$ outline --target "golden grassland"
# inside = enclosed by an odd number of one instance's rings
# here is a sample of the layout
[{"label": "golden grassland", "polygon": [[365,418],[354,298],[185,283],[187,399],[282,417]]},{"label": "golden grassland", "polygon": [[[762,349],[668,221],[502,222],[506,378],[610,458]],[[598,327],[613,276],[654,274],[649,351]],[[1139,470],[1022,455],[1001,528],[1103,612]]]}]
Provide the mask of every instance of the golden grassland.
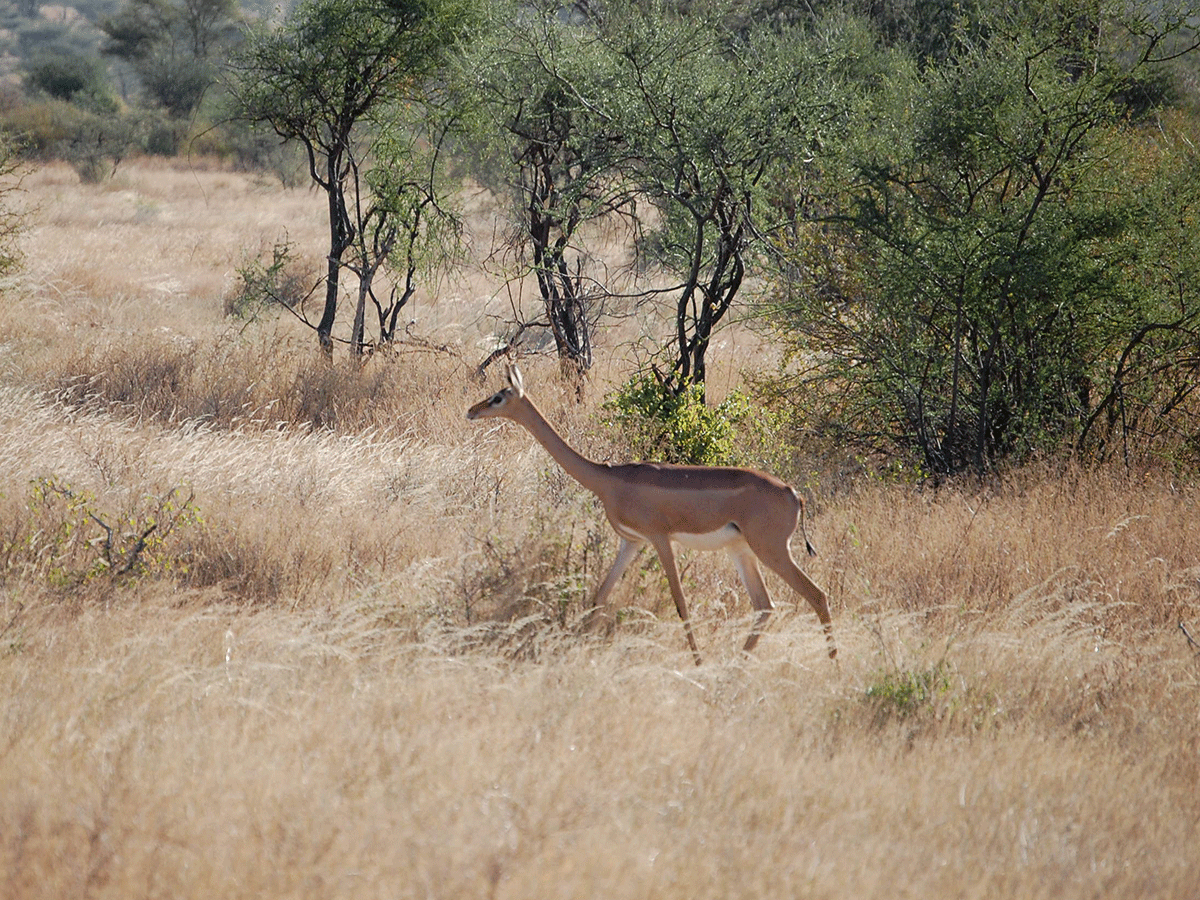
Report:
[{"label": "golden grassland", "polygon": [[[613,635],[582,633],[578,613],[616,548],[600,510],[514,425],[465,422],[465,407],[491,390],[470,372],[488,331],[486,278],[468,272],[445,304],[423,299],[418,323],[452,352],[408,348],[355,371],[314,359],[312,338],[289,320],[243,327],[221,317],[236,265],[289,230],[289,239],[320,254],[320,198],[217,169],[137,163],[104,186],[79,186],[66,168],[48,167],[25,179],[31,218],[26,265],[0,309],[0,897],[691,897],[1194,897],[1200,894],[1200,661],[1178,624],[1200,633],[1200,521],[1193,479],[1049,466],[937,490],[838,476],[832,467],[797,457],[811,496],[809,531],[821,554],[804,567],[831,595],[840,661],[829,662],[815,617],[772,581],[779,612],[752,658],[738,653],[752,616],[731,564],[713,553],[685,556],[684,573],[705,665],[693,666],[659,569],[645,557],[617,589],[623,612]],[[620,436],[601,426],[600,399],[629,369],[606,357],[581,404],[545,358],[523,362],[528,389],[570,442],[600,459],[623,459]],[[716,362],[728,385],[756,358],[738,336]],[[154,521],[138,570],[115,572]]]}]

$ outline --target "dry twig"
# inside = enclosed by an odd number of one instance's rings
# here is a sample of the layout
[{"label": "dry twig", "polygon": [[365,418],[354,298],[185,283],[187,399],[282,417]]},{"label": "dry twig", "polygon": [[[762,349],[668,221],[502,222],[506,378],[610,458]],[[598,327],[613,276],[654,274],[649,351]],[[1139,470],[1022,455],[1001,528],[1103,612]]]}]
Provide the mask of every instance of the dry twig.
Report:
[{"label": "dry twig", "polygon": [[1189,647],[1192,648],[1195,655],[1200,656],[1200,644],[1192,636],[1189,632],[1183,621],[1181,620],[1178,625],[1188,642]]}]

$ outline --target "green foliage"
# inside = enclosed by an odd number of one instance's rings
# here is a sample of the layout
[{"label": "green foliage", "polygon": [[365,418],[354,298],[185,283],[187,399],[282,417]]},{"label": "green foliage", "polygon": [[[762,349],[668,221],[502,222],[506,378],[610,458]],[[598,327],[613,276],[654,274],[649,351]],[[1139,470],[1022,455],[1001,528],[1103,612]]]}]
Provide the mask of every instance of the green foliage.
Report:
[{"label": "green foliage", "polygon": [[236,0],[126,0],[119,11],[99,24],[108,39],[104,52],[127,63],[136,74],[148,105],[160,107],[174,117],[186,118],[195,112],[207,90],[217,78],[216,63],[237,40],[240,9]]},{"label": "green foliage", "polygon": [[635,457],[649,461],[701,465],[732,465],[736,460],[736,428],[746,421],[752,410],[747,398],[739,392],[734,392],[716,407],[706,406],[700,385],[691,385],[677,394],[652,374],[644,373],[635,377],[607,397],[603,405],[605,425],[620,430]]},{"label": "green foliage", "polygon": [[27,516],[4,536],[0,548],[0,578],[31,575],[56,588],[76,588],[99,579],[121,579],[186,573],[187,569],[172,552],[172,539],[185,529],[202,523],[192,496],[176,488],[159,497],[143,496],[121,513],[100,508],[95,497],[51,476],[34,480],[26,505]]},{"label": "green foliage", "polygon": [[[356,323],[352,338],[356,351],[366,342],[366,306],[369,299],[376,315],[380,346],[395,339],[401,311],[414,296],[421,278],[434,278],[461,260],[463,228],[451,198],[459,186],[442,161],[441,145],[452,127],[439,111],[400,104],[382,125],[373,149],[377,163],[364,175],[371,197],[353,246],[355,260],[352,267],[359,279],[361,319],[356,310]],[[386,296],[373,285],[374,273],[383,267],[391,276],[392,287]]]},{"label": "green foliage", "polygon": [[108,177],[129,154],[140,147],[141,123],[134,117],[96,112],[74,103],[53,99],[21,105],[3,116],[2,128],[25,157],[62,159],[70,163],[84,183],[97,183]]},{"label": "green foliage", "polygon": [[189,59],[181,61],[169,60],[156,60],[142,63],[140,76],[144,89],[154,105],[163,109],[174,118],[185,119],[194,113],[200,106],[205,94],[216,79],[216,68],[206,60]]},{"label": "green foliage", "polygon": [[299,140],[326,154],[349,147],[355,127],[373,119],[391,103],[421,100],[422,80],[435,72],[448,46],[458,39],[471,20],[469,0],[307,0],[294,8],[280,27],[256,27],[232,58],[234,106],[238,114],[249,120],[268,124],[284,139]]},{"label": "green foliage", "polygon": [[831,101],[832,74],[846,54],[802,31],[780,34],[728,3],[682,4],[619,0],[566,13],[560,4],[539,2],[510,9],[478,48],[475,65],[466,67],[464,92],[481,88],[485,109],[480,123],[504,135],[483,138],[496,183],[517,187],[517,207],[560,356],[586,365],[586,326],[590,327],[585,306],[604,286],[590,287],[584,272],[589,255],[575,243],[589,237],[582,224],[617,215],[627,217],[636,236],[637,264],[675,283],[652,294],[670,323],[656,341],[665,378],[676,392],[705,381],[712,338],[755,275],[758,237],[776,218],[760,190],[782,161],[809,155]]},{"label": "green foliage", "polygon": [[96,113],[115,114],[118,108],[110,87],[104,65],[98,57],[69,51],[58,52],[42,51],[31,56],[25,64],[27,85],[43,92],[50,97],[75,103]]},{"label": "green foliage", "polygon": [[259,257],[249,260],[237,268],[238,283],[234,291],[225,300],[224,307],[226,316],[253,322],[270,309],[281,306],[291,309],[298,309],[311,293],[316,280],[312,273],[293,256],[291,243],[284,241],[272,245],[269,262]]},{"label": "green foliage", "polygon": [[[1175,393],[1157,393],[1158,409],[1183,412],[1183,386],[1196,369],[1195,354],[1185,350],[1200,325],[1200,300],[1188,256],[1150,238],[1165,223],[1192,223],[1172,230],[1173,246],[1194,246],[1196,190],[1178,179],[1181,171],[1195,171],[1197,154],[1175,141],[1171,155],[1127,165],[1130,141],[1151,149],[1167,120],[1148,128],[1131,115],[1151,111],[1142,86],[1154,80],[1147,56],[1125,52],[1150,36],[1112,10],[1102,9],[1107,40],[1098,42],[1080,31],[1074,9],[1039,3],[1040,14],[988,15],[965,23],[940,59],[892,69],[892,77],[865,90],[835,153],[822,158],[785,242],[788,259],[780,285],[802,372],[803,394],[833,428],[868,448],[907,456],[932,474],[988,470],[1000,460],[1074,448],[1111,450],[1116,429],[1124,444],[1141,436],[1128,417],[1131,385],[1147,391],[1137,402],[1144,426],[1156,373],[1170,375]],[[1167,192],[1157,185],[1168,182],[1184,189]]]},{"label": "green foliage", "polygon": [[950,693],[952,686],[948,668],[944,663],[939,663],[927,669],[917,670],[895,670],[878,673],[864,691],[864,699],[875,711],[877,719],[881,721],[894,717],[902,719],[916,715],[935,704]]},{"label": "green foliage", "polygon": [[718,466],[753,466],[788,477],[804,478],[806,474],[794,471],[797,456],[791,438],[792,427],[786,417],[755,397],[740,390],[734,390],[716,407],[707,405],[702,387],[695,384],[678,393],[654,372],[642,372],[607,396],[602,406],[604,425],[619,430],[633,458],[647,461]]},{"label": "green foliage", "polygon": [[592,319],[605,287],[584,274],[590,260],[580,243],[581,225],[599,221],[620,209],[627,199],[622,184],[611,177],[611,145],[597,131],[600,117],[593,116],[584,97],[602,90],[605,67],[587,28],[567,24],[556,14],[561,4],[539,2],[537,14],[529,14],[530,5],[494,4],[490,23],[460,57],[454,71],[455,89],[466,111],[467,132],[477,148],[476,176],[501,196],[511,196],[512,242],[533,271],[559,358],[583,373],[592,365]]},{"label": "green foliage", "polygon": [[670,5],[634,2],[607,6],[601,37],[609,55],[612,82],[596,92],[606,128],[617,133],[613,166],[640,201],[650,202],[657,214],[644,224],[639,256],[679,279],[670,297],[673,332],[662,344],[662,354],[672,361],[667,377],[675,391],[706,381],[706,355],[715,329],[731,309],[753,269],[757,236],[772,225],[776,215],[763,201],[762,185],[782,162],[809,154],[835,87],[827,74],[837,70],[838,51],[797,32],[779,36],[762,27],[736,36],[725,32],[719,19],[679,14]]},{"label": "green foliage", "polygon": [[875,725],[882,726],[890,722],[904,722],[910,736],[922,727],[937,723],[944,727],[952,725],[970,732],[978,732],[994,728],[1003,721],[1003,705],[986,676],[965,677],[953,664],[944,659],[927,666],[908,668],[897,666],[875,672],[862,693],[861,700],[870,711]]},{"label": "green foliage", "polygon": [[[398,120],[412,125],[412,116],[396,112],[413,106],[429,111],[429,88],[448,51],[474,22],[474,0],[307,0],[294,8],[281,26],[256,28],[232,58],[231,100],[235,116],[271,127],[279,137],[305,147],[311,179],[328,197],[329,248],[326,254],[325,307],[315,330],[322,349],[331,355],[342,267],[358,274],[359,286],[352,341],[354,352],[362,352],[366,299],[374,299],[372,280],[404,231],[421,233],[419,221],[397,221],[398,210],[422,216],[428,205],[376,204],[369,185],[371,169],[385,161],[375,157]],[[442,136],[435,128],[429,144],[440,149]],[[421,180],[432,197],[432,174]]]}]

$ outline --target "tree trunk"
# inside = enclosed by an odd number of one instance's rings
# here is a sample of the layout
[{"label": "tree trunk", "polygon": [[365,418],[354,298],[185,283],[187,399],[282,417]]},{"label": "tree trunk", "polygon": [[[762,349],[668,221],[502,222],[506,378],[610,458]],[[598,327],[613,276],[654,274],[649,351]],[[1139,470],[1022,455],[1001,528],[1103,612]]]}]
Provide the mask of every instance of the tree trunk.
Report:
[{"label": "tree trunk", "polygon": [[317,325],[317,335],[320,347],[326,356],[332,358],[333,350],[332,330],[337,309],[337,299],[339,287],[340,255],[335,256],[336,243],[331,247],[331,251],[327,261],[326,295],[322,318]]},{"label": "tree trunk", "polygon": [[366,276],[360,275],[358,297],[356,305],[351,335],[351,342],[350,347],[352,355],[357,358],[361,358],[365,350],[365,314],[366,302],[369,291],[369,282]]},{"label": "tree trunk", "polygon": [[[572,209],[565,212],[552,208],[557,203],[552,165],[554,160],[544,153],[538,153],[532,166],[532,183],[529,190],[529,234],[532,245],[535,272],[555,342],[558,356],[565,369],[573,369],[576,375],[583,375],[592,365],[592,349],[586,306],[581,294],[579,276],[572,276],[565,259],[567,245],[578,221],[578,210]],[[559,232],[556,239],[553,235],[555,230]]]},{"label": "tree trunk", "polygon": [[317,334],[320,347],[327,357],[332,358],[333,352],[332,332],[337,312],[341,263],[342,257],[353,241],[354,233],[348,222],[345,209],[344,185],[340,176],[341,160],[331,155],[327,165],[327,179],[322,185],[327,193],[330,236],[330,250],[327,259],[326,293],[323,313],[317,327]]}]

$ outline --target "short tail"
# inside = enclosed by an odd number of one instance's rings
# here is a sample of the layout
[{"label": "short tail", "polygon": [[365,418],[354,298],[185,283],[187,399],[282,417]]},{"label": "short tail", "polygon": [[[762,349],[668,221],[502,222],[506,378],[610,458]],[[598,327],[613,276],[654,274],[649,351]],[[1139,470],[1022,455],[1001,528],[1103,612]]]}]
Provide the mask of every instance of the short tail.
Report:
[{"label": "short tail", "polygon": [[799,512],[798,521],[802,537],[804,538],[805,548],[808,555],[814,557],[818,554],[807,536],[805,518],[805,503],[803,497],[796,493],[796,496],[799,503]]}]

